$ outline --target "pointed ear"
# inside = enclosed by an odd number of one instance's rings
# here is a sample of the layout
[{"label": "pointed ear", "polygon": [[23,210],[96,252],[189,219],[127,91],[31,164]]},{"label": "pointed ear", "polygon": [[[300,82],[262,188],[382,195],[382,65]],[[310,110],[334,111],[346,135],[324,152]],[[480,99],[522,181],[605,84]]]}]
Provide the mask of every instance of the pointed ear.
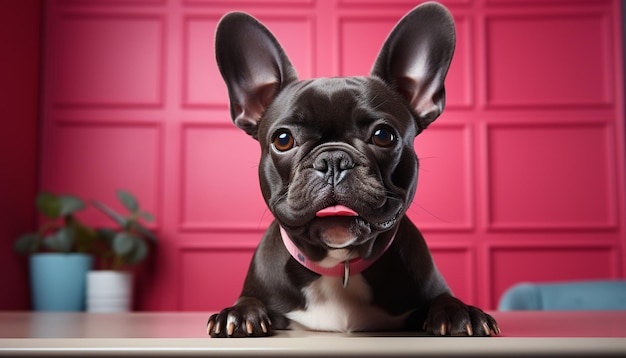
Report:
[{"label": "pointed ear", "polygon": [[415,8],[401,19],[392,31],[383,46],[373,67],[371,75],[380,78],[403,96],[408,102],[417,115],[419,131],[423,130],[441,114],[445,105],[445,92],[444,81],[455,49],[455,28],[453,18],[446,8],[436,3],[426,3]]},{"label": "pointed ear", "polygon": [[235,124],[256,139],[258,128],[258,124],[265,110],[281,89],[287,85],[298,80],[295,70],[278,42],[268,29],[251,16],[243,13],[229,13],[222,18],[216,30],[215,47],[216,58],[219,69],[228,89],[231,116]]}]

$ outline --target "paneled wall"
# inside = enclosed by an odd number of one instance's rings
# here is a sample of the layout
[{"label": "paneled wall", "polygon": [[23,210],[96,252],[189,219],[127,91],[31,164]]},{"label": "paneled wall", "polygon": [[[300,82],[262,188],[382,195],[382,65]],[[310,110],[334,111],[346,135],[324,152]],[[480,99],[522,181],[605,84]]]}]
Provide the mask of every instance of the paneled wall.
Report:
[{"label": "paneled wall", "polygon": [[[216,67],[213,50],[214,29],[221,15],[234,9],[248,11],[267,25],[278,37],[302,78],[367,74],[387,33],[404,13],[416,5],[416,1],[326,0],[222,1],[208,0],[60,0],[46,2],[41,170],[41,188],[101,200],[115,206],[115,189],[123,187],[137,194],[143,206],[154,213],[160,243],[152,261],[138,272],[138,309],[157,310],[215,310],[232,303],[238,295],[253,250],[271,219],[257,185],[258,143],[233,126],[229,117],[226,91]],[[620,278],[626,275],[626,221],[621,2],[614,0],[542,1],[500,0],[445,0],[457,23],[457,48],[447,82],[448,107],[438,121],[415,140],[421,163],[418,191],[409,215],[423,231],[439,267],[457,295],[471,303],[494,309],[503,290],[520,281]],[[108,224],[106,217],[91,209],[84,213],[84,219],[99,226]]]}]

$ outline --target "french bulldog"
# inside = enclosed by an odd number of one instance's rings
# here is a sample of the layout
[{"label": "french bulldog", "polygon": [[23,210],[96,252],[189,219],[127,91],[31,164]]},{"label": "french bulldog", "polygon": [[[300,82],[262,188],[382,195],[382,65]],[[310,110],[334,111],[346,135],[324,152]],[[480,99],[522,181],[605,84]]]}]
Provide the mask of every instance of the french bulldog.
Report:
[{"label": "french bulldog", "polygon": [[405,214],[411,203],[416,189],[419,163],[414,150],[414,139],[442,113],[445,103],[444,81],[455,49],[455,25],[449,11],[438,3],[427,3],[414,8],[399,21],[382,46],[369,77],[319,78],[301,81],[281,46],[269,30],[253,17],[243,13],[229,13],[222,18],[216,30],[216,56],[219,69],[228,89],[231,116],[235,124],[260,143],[259,179],[263,197],[274,218],[255,251],[241,294],[234,305],[210,316],[206,333],[212,337],[269,336],[276,330],[299,329],[346,332],[386,330],[412,331],[423,330],[432,335],[490,336],[501,333],[497,323],[490,315],[455,298],[436,266],[421,233]]}]

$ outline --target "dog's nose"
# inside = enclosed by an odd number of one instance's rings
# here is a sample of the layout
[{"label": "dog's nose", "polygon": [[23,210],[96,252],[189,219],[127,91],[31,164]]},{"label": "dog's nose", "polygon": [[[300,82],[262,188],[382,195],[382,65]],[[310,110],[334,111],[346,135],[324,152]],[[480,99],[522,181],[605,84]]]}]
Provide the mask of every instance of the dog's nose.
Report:
[{"label": "dog's nose", "polygon": [[350,169],[354,168],[355,166],[354,160],[345,151],[337,150],[332,151],[327,151],[319,154],[313,164],[313,168],[323,175],[329,184],[336,184],[342,180]]}]

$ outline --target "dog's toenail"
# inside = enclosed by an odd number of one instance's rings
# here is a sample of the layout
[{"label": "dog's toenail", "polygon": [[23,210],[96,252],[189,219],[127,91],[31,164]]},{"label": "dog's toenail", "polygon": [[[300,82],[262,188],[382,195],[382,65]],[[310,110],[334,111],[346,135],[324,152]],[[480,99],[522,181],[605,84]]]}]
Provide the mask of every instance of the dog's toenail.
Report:
[{"label": "dog's toenail", "polygon": [[491,331],[487,323],[485,321],[483,324],[483,328],[485,332],[486,335],[491,335]]}]

